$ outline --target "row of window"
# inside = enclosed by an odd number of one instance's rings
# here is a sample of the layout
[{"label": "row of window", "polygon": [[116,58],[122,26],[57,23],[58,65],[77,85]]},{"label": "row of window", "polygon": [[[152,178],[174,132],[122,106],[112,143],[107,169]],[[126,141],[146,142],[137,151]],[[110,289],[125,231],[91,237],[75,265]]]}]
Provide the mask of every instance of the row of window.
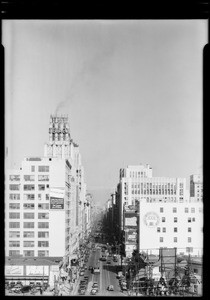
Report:
[{"label": "row of window", "polygon": [[[35,200],[35,194],[24,194],[23,197],[24,200]],[[20,200],[20,194],[9,194],[9,199],[12,200]],[[38,200],[42,200],[43,196],[42,194],[38,194]],[[44,198],[47,200],[49,200],[49,194],[46,194]]]},{"label": "row of window", "polygon": [[[23,256],[26,257],[34,257],[35,255],[34,250],[24,250],[23,252]],[[38,250],[38,257],[48,257],[49,255],[49,250]],[[20,254],[20,250],[9,250],[9,256],[19,256]]]},{"label": "row of window", "polygon": [[[173,213],[177,213],[177,208],[175,207],[173,207]],[[189,213],[189,208],[187,207],[185,207],[185,213]],[[195,213],[195,208],[193,207],[191,207],[191,213]],[[160,212],[163,213],[164,212],[164,208],[162,207],[160,207]],[[199,208],[199,213],[201,210],[201,208]]]},{"label": "row of window", "polygon": [[[35,247],[35,242],[33,241],[24,241],[23,243],[23,247]],[[9,241],[9,247],[20,247],[20,241]],[[49,247],[49,241],[38,241],[38,247]]]},{"label": "row of window", "polygon": [[[193,217],[194,218],[188,217],[188,222],[195,222],[195,218]],[[164,217],[163,216],[161,220],[163,221],[161,222],[166,222],[166,218]],[[175,223],[178,222],[178,218],[176,217],[174,217],[174,221]]]},{"label": "row of window", "polygon": [[[24,183],[23,188],[24,191],[35,190],[35,185],[33,184],[25,184]],[[16,190],[20,191],[21,184],[10,184],[9,186],[9,190]],[[47,183],[45,188],[45,184],[38,184],[38,190],[42,191],[46,189],[47,188],[49,188],[49,183],[48,185]]]},{"label": "row of window", "polygon": [[[159,240],[159,242],[164,242],[164,237],[160,237]],[[192,242],[192,238],[190,237],[187,238],[187,239],[190,244]],[[173,240],[173,242],[178,242],[178,238],[176,237],[174,237]]]},{"label": "row of window", "polygon": [[[20,219],[20,213],[18,212],[10,212],[9,214],[9,218],[12,219]],[[23,218],[26,219],[33,219],[35,218],[35,214],[33,213],[23,213]],[[49,213],[38,213],[38,219],[49,219]]]},{"label": "row of window", "polygon": [[[170,190],[141,190],[141,194],[145,194],[143,195],[149,194],[153,194],[153,195],[157,194],[162,195],[166,194],[171,195],[169,194],[174,195],[176,195],[176,191]],[[140,190],[132,190],[132,194],[140,194]],[[128,194],[127,190],[124,191],[126,191],[125,194]]]},{"label": "row of window", "polygon": [[[35,236],[35,232],[33,231],[24,231],[23,233],[23,237],[26,238],[34,238]],[[20,238],[20,231],[9,231],[9,238]],[[49,238],[49,232],[47,231],[39,231],[38,234],[38,238]]]},{"label": "row of window", "polygon": [[[161,232],[161,228],[159,227],[157,227],[157,232]],[[178,232],[178,228],[176,227],[174,227],[174,232]],[[190,227],[188,227],[188,232],[192,232],[192,228]],[[162,232],[166,232],[166,227],[163,227],[162,230]]]},{"label": "row of window", "polygon": [[[20,203],[10,203],[9,206],[10,209],[20,209]],[[35,207],[35,205],[30,203],[24,203],[23,206],[24,209],[34,209]],[[38,209],[49,209],[49,204],[47,203],[41,203],[43,204],[38,204]]]},{"label": "row of window", "polygon": [[[23,177],[25,181],[35,181],[35,175],[24,175]],[[49,175],[38,175],[38,181],[49,181]],[[9,178],[10,181],[20,181],[20,175],[10,175]]]},{"label": "row of window", "polygon": [[[23,222],[23,228],[35,228],[34,226],[34,222]],[[20,222],[9,222],[9,228],[20,228]],[[38,222],[38,228],[49,228],[49,222]]]}]

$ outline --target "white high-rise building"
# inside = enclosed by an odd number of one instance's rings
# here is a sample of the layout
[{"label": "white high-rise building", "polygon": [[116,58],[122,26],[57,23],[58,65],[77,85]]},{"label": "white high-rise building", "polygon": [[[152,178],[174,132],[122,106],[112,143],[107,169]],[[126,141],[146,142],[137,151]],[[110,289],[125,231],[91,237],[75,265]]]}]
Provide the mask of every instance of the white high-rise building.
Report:
[{"label": "white high-rise building", "polygon": [[120,180],[117,190],[117,196],[119,203],[119,226],[121,229],[121,242],[125,251],[126,256],[131,256],[134,249],[141,251],[150,250],[154,253],[156,248],[158,254],[159,247],[175,247],[179,248],[178,252],[187,253],[192,253],[196,255],[202,255],[203,225],[202,203],[191,203],[188,190],[186,188],[186,178],[152,177],[152,168],[148,165],[127,166],[129,167],[120,170]]},{"label": "white high-rise building", "polygon": [[6,256],[22,255],[23,256],[72,256],[78,248],[80,242],[84,239],[83,226],[83,220],[82,216],[85,205],[86,185],[84,181],[84,172],[78,145],[74,143],[70,136],[68,121],[67,116],[50,116],[49,141],[45,146],[43,158],[37,157],[33,157],[25,158],[19,170],[6,170],[5,211],[5,248]]}]

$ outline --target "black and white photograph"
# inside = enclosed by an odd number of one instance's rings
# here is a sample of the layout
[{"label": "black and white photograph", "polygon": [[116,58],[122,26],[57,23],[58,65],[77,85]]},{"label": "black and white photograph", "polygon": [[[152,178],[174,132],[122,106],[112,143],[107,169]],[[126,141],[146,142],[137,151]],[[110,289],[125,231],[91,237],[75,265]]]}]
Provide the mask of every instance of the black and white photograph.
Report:
[{"label": "black and white photograph", "polygon": [[203,295],[203,98],[203,50],[208,41],[208,21],[204,19],[129,19],[125,20],[103,19],[84,20],[26,19],[4,19],[2,23],[2,43],[4,48],[5,144],[4,242],[5,256],[4,275],[6,296],[85,296],[94,297],[163,296],[190,297]]}]

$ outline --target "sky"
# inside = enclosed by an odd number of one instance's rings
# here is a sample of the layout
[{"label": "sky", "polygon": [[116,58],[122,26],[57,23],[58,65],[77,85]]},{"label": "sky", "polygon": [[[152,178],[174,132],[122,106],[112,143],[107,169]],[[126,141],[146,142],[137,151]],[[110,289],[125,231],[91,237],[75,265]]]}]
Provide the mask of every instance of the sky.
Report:
[{"label": "sky", "polygon": [[3,44],[5,48],[5,144],[8,148],[7,167],[18,168],[25,156],[44,156],[44,143],[48,141],[48,127],[51,114],[68,114],[71,134],[74,141],[79,144],[88,192],[92,193],[96,203],[103,203],[110,198],[110,193],[114,192],[119,181],[119,170],[129,165],[148,164],[153,168],[153,176],[176,177],[185,177],[188,183],[190,175],[202,172],[203,150],[202,127],[203,123],[202,62],[203,48],[207,42],[207,20],[7,20],[3,20]]}]

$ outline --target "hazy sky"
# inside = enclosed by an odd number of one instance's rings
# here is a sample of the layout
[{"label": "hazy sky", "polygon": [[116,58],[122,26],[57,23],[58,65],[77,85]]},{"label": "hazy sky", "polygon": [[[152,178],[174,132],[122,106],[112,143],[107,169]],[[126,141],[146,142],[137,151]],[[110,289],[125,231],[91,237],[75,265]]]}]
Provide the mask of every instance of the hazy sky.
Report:
[{"label": "hazy sky", "polygon": [[25,156],[44,156],[44,143],[48,141],[48,129],[50,113],[68,114],[72,139],[79,144],[86,177],[87,187],[99,201],[105,202],[114,190],[119,180],[119,169],[131,165],[148,163],[153,166],[153,176],[186,177],[188,182],[190,174],[201,172],[202,162],[202,52],[207,40],[207,20],[142,20],[104,21],[36,20],[3,20],[3,44],[5,48],[5,109],[6,144],[8,148],[9,167],[18,167]]}]

